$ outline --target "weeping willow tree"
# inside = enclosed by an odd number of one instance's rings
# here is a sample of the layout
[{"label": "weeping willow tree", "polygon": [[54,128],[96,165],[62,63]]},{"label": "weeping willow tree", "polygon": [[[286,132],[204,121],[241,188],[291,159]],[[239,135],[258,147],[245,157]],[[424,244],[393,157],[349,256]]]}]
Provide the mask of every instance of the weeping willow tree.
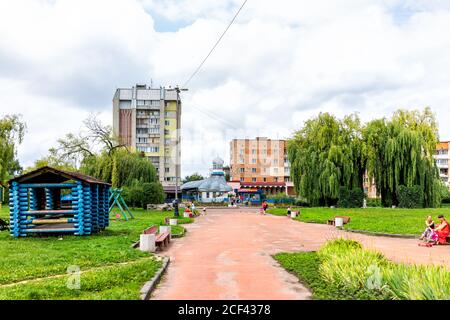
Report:
[{"label": "weeping willow tree", "polygon": [[398,205],[398,198],[397,193],[400,186],[412,187],[418,185],[422,189],[424,197],[423,202],[426,207],[435,207],[440,205],[441,184],[435,162],[433,158],[438,140],[438,127],[435,117],[429,108],[425,108],[422,112],[416,110],[414,111],[398,110],[390,120],[384,119],[375,120],[368,123],[363,133],[367,148],[367,171],[370,178],[374,178],[377,189],[385,206]]},{"label": "weeping willow tree", "polygon": [[104,151],[98,155],[93,155],[84,159],[80,170],[85,173],[111,183],[113,187],[131,186],[135,180],[141,183],[146,183],[157,182],[157,174],[155,169],[151,162],[149,161],[139,153],[135,152],[130,152],[124,148],[120,148],[111,153]]},{"label": "weeping willow tree", "polygon": [[294,134],[293,138],[288,141],[288,155],[291,166],[291,174],[297,193],[308,200],[311,205],[328,205],[335,204],[338,200],[340,188],[344,187],[348,189],[363,189],[363,178],[365,170],[365,145],[363,140],[360,119],[355,115],[346,116],[342,121],[327,113],[322,113],[317,117],[306,121],[304,127]]}]

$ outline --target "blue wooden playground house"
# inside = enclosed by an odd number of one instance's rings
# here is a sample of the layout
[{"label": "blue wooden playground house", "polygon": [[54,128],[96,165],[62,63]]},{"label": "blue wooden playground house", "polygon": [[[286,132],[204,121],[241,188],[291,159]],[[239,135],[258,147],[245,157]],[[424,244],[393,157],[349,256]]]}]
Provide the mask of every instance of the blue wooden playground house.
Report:
[{"label": "blue wooden playground house", "polygon": [[[104,229],[109,225],[109,207],[110,185],[100,180],[79,173],[60,170],[49,167],[44,167],[10,180],[10,203],[10,234],[15,237],[22,237],[34,234],[59,234],[88,235]],[[71,201],[62,201],[65,196]]]}]

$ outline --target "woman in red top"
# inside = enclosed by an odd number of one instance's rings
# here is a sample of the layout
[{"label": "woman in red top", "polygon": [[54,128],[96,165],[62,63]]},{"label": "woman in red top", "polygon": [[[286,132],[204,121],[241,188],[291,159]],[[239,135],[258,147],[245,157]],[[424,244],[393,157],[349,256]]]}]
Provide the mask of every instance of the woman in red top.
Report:
[{"label": "woman in red top", "polygon": [[439,219],[441,223],[436,227],[435,232],[436,232],[438,236],[438,240],[439,244],[446,244],[446,238],[449,236],[450,232],[450,228],[448,223],[444,217],[443,215],[439,215],[438,218]]}]

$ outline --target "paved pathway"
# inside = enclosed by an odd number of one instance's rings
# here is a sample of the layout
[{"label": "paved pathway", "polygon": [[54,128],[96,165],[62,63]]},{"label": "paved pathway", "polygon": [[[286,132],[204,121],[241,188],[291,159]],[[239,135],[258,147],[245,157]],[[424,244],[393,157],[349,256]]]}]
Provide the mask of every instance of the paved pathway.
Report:
[{"label": "paved pathway", "polygon": [[288,252],[317,250],[325,241],[341,237],[358,240],[367,248],[379,250],[390,259],[401,262],[444,264],[450,266],[450,246],[427,248],[417,246],[417,240],[377,237],[338,231],[332,226],[301,223],[288,218],[268,215],[264,216],[248,209],[210,209],[207,216],[198,217],[193,225],[186,225],[188,232],[184,238],[175,240],[163,254],[170,256],[171,262],[168,271],[159,287],[154,293],[152,299],[279,299],[310,299],[310,292],[299,283],[297,278],[280,267],[271,255],[280,252]]}]

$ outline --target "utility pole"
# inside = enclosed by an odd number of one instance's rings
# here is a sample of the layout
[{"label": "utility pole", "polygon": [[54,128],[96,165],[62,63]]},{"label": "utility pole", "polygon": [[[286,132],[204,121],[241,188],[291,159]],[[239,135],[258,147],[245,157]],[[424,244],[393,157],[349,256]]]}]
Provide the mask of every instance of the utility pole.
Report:
[{"label": "utility pole", "polygon": [[[179,170],[181,165],[179,160],[180,148],[180,129],[177,128],[176,137],[176,148],[175,153],[176,151],[175,160],[175,189],[174,212],[174,216],[177,217],[179,216],[179,200],[178,195],[180,174]],[[177,86],[173,89],[168,89],[168,91],[176,91],[177,96],[176,99],[176,105],[177,123],[177,127],[181,128],[181,123],[180,125],[181,119],[180,100],[180,92],[189,90],[186,88],[180,88]]]}]

